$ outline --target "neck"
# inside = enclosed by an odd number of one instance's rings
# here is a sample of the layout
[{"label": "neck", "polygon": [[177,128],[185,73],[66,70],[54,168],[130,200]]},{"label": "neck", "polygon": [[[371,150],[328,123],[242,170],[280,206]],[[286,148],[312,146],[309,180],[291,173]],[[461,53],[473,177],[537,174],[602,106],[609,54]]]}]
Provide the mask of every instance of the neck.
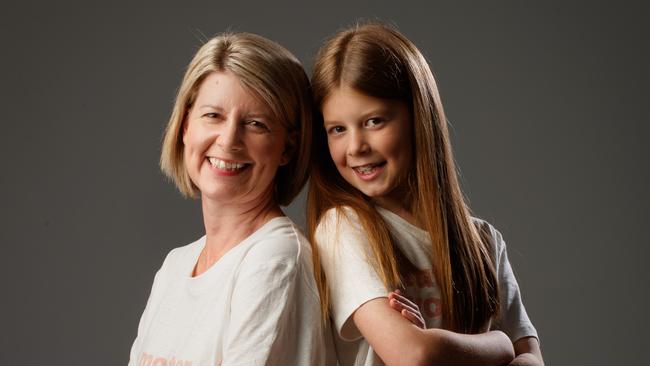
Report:
[{"label": "neck", "polygon": [[284,216],[278,204],[273,200],[271,195],[267,194],[263,199],[258,199],[247,202],[226,203],[218,202],[202,195],[202,208],[206,237],[206,243],[194,270],[194,276],[199,275],[204,272],[216,262],[229,250],[245,239],[274,217]]},{"label": "neck", "polygon": [[383,197],[378,197],[373,199],[373,201],[376,205],[388,210],[396,214],[411,224],[420,227],[415,215],[411,206],[403,196],[401,199],[389,196],[385,196]]}]

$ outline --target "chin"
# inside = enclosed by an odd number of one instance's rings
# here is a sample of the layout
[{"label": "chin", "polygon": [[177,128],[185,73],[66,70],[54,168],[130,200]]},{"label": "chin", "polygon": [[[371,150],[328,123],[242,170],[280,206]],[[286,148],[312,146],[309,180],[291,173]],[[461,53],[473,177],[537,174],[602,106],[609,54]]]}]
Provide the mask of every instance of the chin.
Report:
[{"label": "chin", "polygon": [[205,187],[208,189],[200,189],[201,193],[201,197],[212,200],[225,201],[231,200],[232,198],[237,196],[237,192],[232,190],[225,190],[220,187]]},{"label": "chin", "polygon": [[371,198],[377,198],[382,196],[386,194],[385,193],[384,190],[372,189],[359,189],[363,194]]}]

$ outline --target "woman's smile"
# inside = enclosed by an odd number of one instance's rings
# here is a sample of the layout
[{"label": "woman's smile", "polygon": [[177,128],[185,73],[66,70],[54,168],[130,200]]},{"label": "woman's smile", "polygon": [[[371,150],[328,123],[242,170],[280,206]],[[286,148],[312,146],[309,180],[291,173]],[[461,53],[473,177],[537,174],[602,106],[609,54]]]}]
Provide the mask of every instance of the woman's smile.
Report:
[{"label": "woman's smile", "polygon": [[276,172],[278,168],[286,159],[284,152],[287,135],[285,128],[274,117],[270,109],[259,97],[243,86],[236,76],[228,72],[214,72],[207,76],[199,88],[195,102],[186,119],[183,137],[186,167],[194,185],[200,190],[203,198],[222,203],[229,202],[258,201],[270,200]]},{"label": "woman's smile", "polygon": [[208,157],[207,160],[211,167],[215,172],[217,174],[223,176],[233,176],[238,175],[246,170],[251,165],[247,163],[242,163],[223,160],[215,157]]}]

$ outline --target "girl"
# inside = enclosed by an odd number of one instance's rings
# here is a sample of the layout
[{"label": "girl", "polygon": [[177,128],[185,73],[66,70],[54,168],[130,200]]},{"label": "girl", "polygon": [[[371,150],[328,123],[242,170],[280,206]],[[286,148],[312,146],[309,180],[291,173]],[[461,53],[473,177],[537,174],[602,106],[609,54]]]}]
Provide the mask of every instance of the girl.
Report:
[{"label": "girl", "polygon": [[[341,365],[417,364],[471,365],[543,365],[536,330],[528,319],[509,263],[501,234],[486,222],[472,218],[462,196],[451,152],[445,117],[435,81],[426,61],[416,47],[400,33],[386,25],[370,23],[339,32],[322,47],[316,58],[312,81],[316,105],[322,112],[322,126],[315,126],[313,141],[313,169],[311,173],[307,223],[317,269],[316,278],[319,288],[323,313],[330,314],[337,331],[336,344]],[[411,306],[397,294],[386,291],[397,287],[418,306]]]}]

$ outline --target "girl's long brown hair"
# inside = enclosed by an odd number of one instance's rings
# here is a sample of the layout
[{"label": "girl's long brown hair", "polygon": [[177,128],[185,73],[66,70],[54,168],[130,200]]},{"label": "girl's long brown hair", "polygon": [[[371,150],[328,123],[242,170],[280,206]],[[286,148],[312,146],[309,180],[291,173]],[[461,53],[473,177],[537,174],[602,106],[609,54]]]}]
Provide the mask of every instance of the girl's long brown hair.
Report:
[{"label": "girl's long brown hair", "polygon": [[[435,80],[426,60],[413,43],[393,28],[381,23],[373,22],[356,26],[339,32],[322,46],[315,60],[312,81],[316,108],[322,107],[324,100],[335,90],[344,84],[370,96],[404,101],[410,106],[413,123],[413,147],[414,165],[410,167],[406,184],[406,201],[419,224],[428,232],[431,239],[433,271],[441,293],[442,325],[445,329],[466,333],[477,333],[492,316],[498,313],[499,301],[496,276],[487,240],[482,239],[478,229],[473,223],[461,191],[451,150],[446,120]],[[370,250],[369,259],[388,290],[400,287],[403,273],[403,256],[392,240],[387,226],[370,199],[343,179],[338,172],[328,152],[327,138],[321,118],[315,120],[312,148],[312,167],[307,205],[307,228],[313,247],[316,280],[319,288],[324,318],[329,314],[329,300],[326,278],[322,271],[314,234],[322,215],[330,208],[350,207],[355,211],[367,236]]]}]

